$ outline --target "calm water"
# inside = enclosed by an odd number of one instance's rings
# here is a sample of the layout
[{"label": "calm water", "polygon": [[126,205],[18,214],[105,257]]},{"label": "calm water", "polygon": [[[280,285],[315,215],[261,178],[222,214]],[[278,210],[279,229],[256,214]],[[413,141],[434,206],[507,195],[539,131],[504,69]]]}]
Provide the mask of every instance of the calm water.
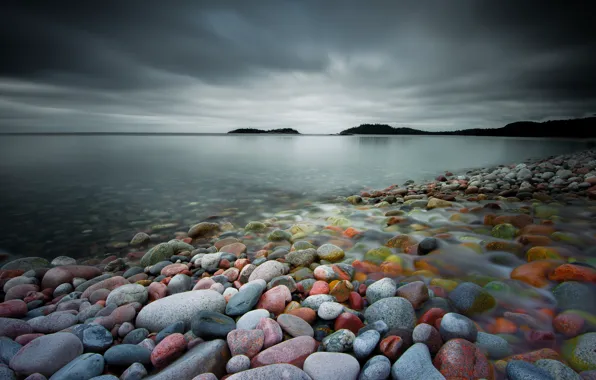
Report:
[{"label": "calm water", "polygon": [[172,223],[174,230],[185,231],[189,226],[210,216],[225,215],[239,224],[288,208],[308,207],[311,201],[329,199],[337,195],[348,195],[365,187],[380,188],[410,179],[419,180],[431,178],[447,170],[454,171],[515,162],[590,148],[589,142],[530,139],[420,136],[404,137],[220,135],[215,136],[0,136],[0,247],[14,255],[54,257],[61,254],[77,257],[114,251],[111,243],[128,240],[138,231],[160,231],[156,224]]}]

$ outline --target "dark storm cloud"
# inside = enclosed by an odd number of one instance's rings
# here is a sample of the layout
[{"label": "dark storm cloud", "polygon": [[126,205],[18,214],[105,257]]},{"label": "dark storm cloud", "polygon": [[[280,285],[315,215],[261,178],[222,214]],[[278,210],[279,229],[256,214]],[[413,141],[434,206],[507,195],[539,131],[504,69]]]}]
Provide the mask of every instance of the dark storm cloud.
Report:
[{"label": "dark storm cloud", "polygon": [[222,132],[239,127],[294,127],[306,133],[333,133],[364,122],[390,123],[432,130],[498,126],[520,119],[537,120],[593,114],[596,108],[596,37],[587,2],[525,1],[394,2],[258,0],[247,2],[179,1],[116,1],[86,2],[8,1],[0,5],[0,42],[4,48],[0,65],[0,129],[5,130],[124,130]]}]

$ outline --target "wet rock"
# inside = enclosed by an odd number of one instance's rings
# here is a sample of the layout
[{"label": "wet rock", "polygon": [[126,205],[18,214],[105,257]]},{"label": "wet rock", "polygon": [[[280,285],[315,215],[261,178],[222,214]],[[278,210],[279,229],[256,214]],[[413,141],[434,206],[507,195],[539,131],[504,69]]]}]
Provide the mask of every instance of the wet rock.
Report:
[{"label": "wet rock", "polygon": [[438,352],[442,345],[443,345],[443,341],[439,332],[432,326],[428,324],[424,323],[419,323],[414,329],[412,335],[412,339],[414,343],[421,343],[425,344],[428,348],[430,353],[433,355]]},{"label": "wet rock", "polygon": [[290,380],[313,380],[304,371],[294,365],[286,364],[273,364],[271,365],[263,366],[234,374],[227,378],[227,380],[267,380],[271,379]]},{"label": "wet rock", "polygon": [[161,342],[164,338],[170,335],[175,333],[179,333],[183,334],[186,331],[184,322],[177,322],[175,323],[170,325],[161,330],[155,337],[155,341],[157,344]]},{"label": "wet rock", "polygon": [[325,294],[319,294],[317,295],[313,295],[306,298],[301,304],[302,307],[307,307],[317,311],[320,305],[325,302],[334,302],[336,301],[335,297]]},{"label": "wet rock", "polygon": [[184,274],[176,274],[170,281],[167,286],[167,294],[170,295],[184,292],[190,290],[192,281],[190,277]]},{"label": "wet rock", "polygon": [[163,368],[165,367],[183,354],[186,349],[186,341],[183,335],[179,333],[174,333],[163,339],[151,352],[150,360],[154,367],[159,368]]},{"label": "wet rock", "polygon": [[30,320],[27,322],[33,327],[33,331],[46,334],[49,333],[54,333],[65,329],[74,325],[78,322],[78,317],[68,312],[55,312],[47,316],[37,317]]},{"label": "wet rock", "polygon": [[196,336],[207,340],[218,339],[225,339],[230,332],[236,328],[236,324],[233,319],[221,313],[206,310],[202,310],[192,317],[191,324],[191,329]]},{"label": "wet rock", "polygon": [[478,332],[475,344],[491,359],[500,359],[512,355],[512,350],[508,342],[503,338],[497,335],[490,334],[482,332]]},{"label": "wet rock", "polygon": [[151,352],[147,348],[131,344],[121,344],[109,348],[104,354],[104,358],[107,365],[114,366],[127,367],[137,362],[147,365],[151,365]]},{"label": "wet rock", "polygon": [[148,266],[153,265],[161,261],[163,261],[174,255],[174,250],[171,244],[165,243],[160,243],[153,247],[148,251],[145,254],[140,260],[140,264],[145,267]]},{"label": "wet rock", "polygon": [[343,259],[345,255],[344,251],[340,248],[332,244],[324,244],[318,248],[316,252],[320,259],[330,262],[335,262],[339,261]]},{"label": "wet rock", "polygon": [[420,309],[423,305],[429,298],[429,292],[427,286],[421,281],[413,281],[415,282],[408,283],[401,286],[397,289],[396,294],[399,297],[405,298],[410,302],[415,309]]},{"label": "wet rock", "polygon": [[472,315],[485,312],[493,308],[496,304],[494,297],[487,291],[481,287],[471,282],[465,282],[458,285],[454,290],[449,293],[449,299],[460,312],[466,315]]},{"label": "wet rock", "polygon": [[544,370],[550,374],[553,379],[562,380],[582,380],[582,377],[569,367],[557,360],[547,359],[540,359],[533,364],[536,366]]},{"label": "wet rock", "polygon": [[148,297],[148,293],[146,288],[140,285],[136,284],[127,284],[119,287],[111,291],[108,296],[106,300],[106,304],[114,304],[118,306],[134,302],[137,302],[141,304],[146,304]]},{"label": "wet rock", "polygon": [[10,361],[22,347],[22,345],[7,337],[0,337],[0,364],[3,363],[8,365]]},{"label": "wet rock", "polygon": [[542,369],[531,363],[523,361],[517,360],[509,361],[506,367],[506,372],[508,379],[515,380],[554,380],[546,370]]},{"label": "wet rock", "polygon": [[102,355],[94,353],[87,353],[77,357],[51,376],[49,380],[66,380],[85,379],[89,379],[102,374],[104,369],[104,359]]},{"label": "wet rock", "polygon": [[356,337],[350,330],[345,329],[341,329],[326,337],[322,340],[321,344],[322,348],[328,352],[348,352],[352,350],[353,344]]},{"label": "wet rock", "polygon": [[283,342],[269,348],[261,352],[251,360],[251,365],[253,368],[274,364],[279,364],[283,363],[292,364],[302,369],[304,362],[308,356],[316,351],[318,344],[312,337],[304,336],[300,336]]},{"label": "wet rock", "polygon": [[276,319],[281,328],[288,334],[293,337],[305,336],[314,337],[314,332],[312,326],[300,318],[290,314],[282,314]]},{"label": "wet rock", "polygon": [[427,346],[421,343],[416,343],[408,349],[402,355],[393,365],[391,369],[392,379],[397,380],[423,379],[428,380],[444,380],[445,378],[433,365]]},{"label": "wet rock", "polygon": [[8,318],[0,317],[0,336],[5,336],[13,339],[21,335],[33,333],[33,327],[25,321],[18,319],[12,318]]},{"label": "wet rock", "polygon": [[304,371],[314,380],[357,380],[360,370],[360,366],[357,360],[353,357],[347,354],[326,352],[316,352],[308,357],[304,363]]},{"label": "wet rock", "polygon": [[579,372],[583,371],[596,370],[596,350],[594,349],[596,346],[596,332],[590,332],[565,341],[562,347],[563,356],[568,362],[573,369]]},{"label": "wet rock", "polygon": [[263,346],[264,342],[264,332],[261,330],[255,329],[253,330],[232,330],[227,336],[227,342],[232,356],[239,355],[245,355],[252,358],[259,353]]},{"label": "wet rock", "polygon": [[138,344],[148,337],[150,333],[147,329],[143,328],[138,328],[131,331],[131,332],[126,335],[122,341],[123,344]]},{"label": "wet rock", "polygon": [[446,342],[441,348],[437,354],[433,362],[436,368],[447,378],[494,378],[493,370],[487,359],[475,345],[464,339],[453,339]]},{"label": "wet rock", "polygon": [[188,232],[188,236],[194,239],[209,236],[213,234],[219,230],[219,225],[216,223],[202,222],[197,224],[196,224],[191,227]]},{"label": "wet rock", "polygon": [[449,341],[451,339],[461,338],[472,342],[476,341],[478,331],[472,320],[462,315],[454,313],[447,313],[442,318],[440,326],[440,332],[441,336],[445,342]]},{"label": "wet rock", "polygon": [[28,310],[27,304],[21,300],[16,299],[14,300],[10,300],[0,303],[0,318],[19,318],[24,316],[27,314]]},{"label": "wet rock", "polygon": [[364,315],[367,322],[371,323],[379,320],[385,322],[389,329],[397,328],[413,330],[416,321],[414,310],[411,303],[404,298],[398,297],[390,297],[379,300],[367,308]]},{"label": "wet rock", "polygon": [[317,313],[320,318],[326,320],[333,320],[337,318],[344,310],[344,306],[336,302],[323,302],[319,307]]},{"label": "wet rock", "polygon": [[261,279],[267,282],[271,280],[276,277],[286,274],[288,268],[283,264],[277,261],[266,261],[266,262],[256,267],[249,277],[249,282],[257,279]]},{"label": "wet rock", "polygon": [[263,331],[264,335],[264,339],[263,348],[268,348],[279,343],[283,340],[283,332],[279,323],[274,320],[270,318],[262,318],[255,328]]},{"label": "wet rock", "polygon": [[140,363],[133,363],[132,365],[125,370],[122,374],[120,378],[120,380],[140,380],[143,378],[147,376],[147,371],[144,365]]},{"label": "wet rock", "polygon": [[292,301],[292,296],[290,290],[284,285],[279,285],[267,291],[261,296],[256,308],[265,309],[274,314],[277,315],[283,312],[285,308],[286,303]]},{"label": "wet rock", "polygon": [[51,266],[50,262],[47,259],[39,257],[26,257],[24,258],[20,258],[9,262],[3,265],[2,268],[4,270],[21,270],[25,272],[31,270],[43,268],[47,268]]}]

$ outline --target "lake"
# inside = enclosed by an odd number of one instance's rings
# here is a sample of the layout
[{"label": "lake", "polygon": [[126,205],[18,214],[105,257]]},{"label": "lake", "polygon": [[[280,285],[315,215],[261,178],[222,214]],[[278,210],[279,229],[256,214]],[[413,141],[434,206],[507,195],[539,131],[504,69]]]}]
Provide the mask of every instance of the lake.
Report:
[{"label": "lake", "polygon": [[137,231],[187,230],[188,226],[209,217],[228,217],[238,225],[289,208],[308,207],[316,201],[324,201],[339,195],[349,195],[366,188],[381,188],[408,180],[430,179],[445,171],[460,172],[468,169],[516,162],[586,149],[593,146],[587,141],[443,136],[310,136],[232,135],[159,136],[135,135],[82,136],[78,135],[34,136],[0,136],[0,177],[0,248],[15,256],[40,256],[50,258],[60,255],[79,257],[104,254],[118,249],[118,242],[127,242]]}]

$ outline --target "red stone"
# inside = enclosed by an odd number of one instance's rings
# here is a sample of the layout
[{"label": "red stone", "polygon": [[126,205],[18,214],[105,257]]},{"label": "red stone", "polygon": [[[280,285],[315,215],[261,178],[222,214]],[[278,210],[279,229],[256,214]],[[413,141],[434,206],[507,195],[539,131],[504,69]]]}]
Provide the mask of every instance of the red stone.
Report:
[{"label": "red stone", "polygon": [[254,368],[267,365],[285,363],[294,365],[302,369],[304,362],[309,355],[316,352],[319,344],[314,338],[307,336],[300,336],[295,338],[287,340],[271,347],[261,352],[251,360],[251,368]]},{"label": "red stone", "polygon": [[231,267],[231,265],[230,261],[226,259],[221,259],[219,263],[219,267],[223,270],[225,270]]},{"label": "red stone", "polygon": [[22,317],[26,315],[28,311],[27,305],[24,301],[17,299],[13,299],[0,303],[0,317],[14,318],[18,318]]},{"label": "red stone", "polygon": [[235,243],[229,244],[223,247],[218,251],[222,252],[226,252],[234,254],[238,258],[242,253],[246,252],[247,248],[243,243],[237,242]]},{"label": "red stone", "polygon": [[393,335],[389,335],[380,342],[380,349],[381,353],[385,356],[393,363],[402,353],[403,341],[401,337]]},{"label": "red stone", "polygon": [[178,263],[174,263],[176,264],[172,264],[168,265],[161,270],[161,275],[167,276],[168,277],[172,277],[186,270],[188,270],[188,266],[186,264]]},{"label": "red stone", "polygon": [[210,278],[202,278],[202,279],[198,281],[195,285],[192,290],[198,290],[209,289],[214,283],[215,285],[215,281]]},{"label": "red stone", "polygon": [[549,279],[555,281],[572,281],[587,282],[596,283],[596,270],[588,267],[570,264],[563,264],[555,269],[549,276]]},{"label": "red stone", "polygon": [[279,285],[264,293],[261,297],[257,305],[256,309],[265,309],[272,313],[276,315],[283,313],[286,303],[292,301],[291,291],[284,285]]},{"label": "red stone", "polygon": [[351,331],[356,335],[360,329],[364,326],[363,322],[355,315],[351,313],[346,312],[341,314],[337,317],[335,321],[334,328],[336,331],[342,329],[347,329]]},{"label": "red stone", "polygon": [[329,285],[327,282],[323,281],[316,281],[313,285],[309,293],[309,295],[328,294],[329,294],[330,288],[329,290]]},{"label": "red stone", "polygon": [[552,349],[548,348],[543,348],[545,349],[541,349],[516,355],[511,356],[504,359],[502,359],[508,362],[512,360],[520,360],[529,362],[533,363],[541,359],[551,359],[561,361],[561,357],[557,352]]},{"label": "red stone", "polygon": [[100,289],[104,289],[113,290],[120,286],[125,285],[130,283],[126,279],[121,276],[116,276],[104,280],[91,286],[85,290],[81,296],[81,298],[88,298],[95,290]]},{"label": "red stone", "polygon": [[[92,266],[82,265],[66,265],[53,268],[47,271],[43,277],[41,285],[41,289],[50,288],[54,288],[63,283],[71,283],[73,278],[77,277],[86,279],[90,279],[98,276],[102,274],[100,269]],[[111,261],[117,259],[114,257]]]},{"label": "red stone", "polygon": [[363,298],[358,293],[354,291],[350,293],[348,300],[349,305],[351,309],[356,310],[362,310],[364,306]]},{"label": "red stone", "polygon": [[337,264],[333,264],[332,267],[333,271],[338,275],[340,280],[342,280],[351,281],[351,277],[349,273],[345,271],[339,266]]},{"label": "red stone", "polygon": [[495,379],[494,369],[480,349],[470,342],[463,339],[452,339],[445,343],[438,352],[433,362],[436,368],[448,379],[478,379],[482,378],[489,379]]},{"label": "red stone", "polygon": [[585,325],[585,320],[579,315],[567,312],[563,312],[555,317],[553,320],[553,326],[556,331],[562,334],[567,338],[571,338],[576,336],[580,334],[583,330]]},{"label": "red stone", "polygon": [[302,307],[297,309],[291,310],[287,313],[293,315],[302,319],[308,323],[310,324],[314,323],[317,317],[317,313],[313,309],[304,307]]},{"label": "red stone", "polygon": [[4,299],[6,301],[19,299],[22,300],[27,296],[29,292],[36,292],[40,289],[37,285],[31,284],[22,284],[11,287],[6,293]]},{"label": "red stone", "polygon": [[183,334],[178,333],[174,333],[167,336],[155,347],[151,353],[151,362],[158,369],[166,366],[182,355],[186,349],[187,344]]},{"label": "red stone", "polygon": [[406,284],[398,288],[396,294],[398,297],[402,297],[408,300],[413,305],[414,309],[419,309],[429,298],[428,289],[425,284],[421,281],[415,281]]},{"label": "red stone", "polygon": [[525,339],[531,346],[544,348],[546,347],[551,348],[555,348],[556,342],[555,334],[553,332],[549,331],[530,330],[525,333]]},{"label": "red stone", "polygon": [[241,355],[245,355],[252,358],[260,352],[264,344],[264,331],[259,329],[247,330],[237,329],[228,333],[227,338],[227,342],[232,356]]},{"label": "red stone", "polygon": [[152,282],[147,288],[149,296],[149,301],[153,301],[166,297],[167,293],[167,287],[163,284],[156,282]]},{"label": "red stone", "polygon": [[445,310],[438,308],[431,308],[420,317],[417,324],[424,323],[434,326],[436,321],[441,318],[447,313]]}]

